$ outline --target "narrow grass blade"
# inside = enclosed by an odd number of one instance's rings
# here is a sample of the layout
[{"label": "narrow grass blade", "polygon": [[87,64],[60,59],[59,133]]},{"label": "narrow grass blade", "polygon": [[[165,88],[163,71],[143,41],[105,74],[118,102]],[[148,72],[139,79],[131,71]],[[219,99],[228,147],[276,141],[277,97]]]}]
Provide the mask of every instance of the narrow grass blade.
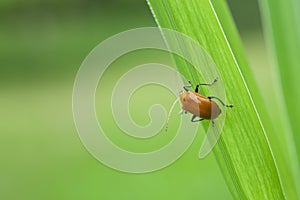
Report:
[{"label": "narrow grass blade", "polygon": [[[267,139],[252,98],[243,76],[239,64],[244,64],[248,66],[243,54],[235,54],[232,50],[227,39],[227,35],[237,35],[235,29],[231,29],[232,25],[231,20],[225,34],[221,26],[214,8],[210,1],[206,0],[147,0],[159,25],[164,28],[169,28],[184,33],[199,42],[211,56],[218,67],[218,69],[222,76],[226,89],[227,102],[233,103],[235,108],[227,112],[226,122],[220,139],[217,147],[214,151],[222,170],[235,198],[248,199],[285,199],[284,193],[274,159]],[[178,63],[178,70],[184,74],[186,78],[196,82],[200,82],[200,78],[193,76],[189,73],[189,66],[182,62]],[[227,10],[225,4],[215,2],[219,9],[223,9]],[[228,16],[228,11],[223,13],[230,20]],[[247,80],[248,83],[252,81],[250,76]],[[248,76],[248,74],[243,75]]]},{"label": "narrow grass blade", "polygon": [[[280,161],[278,158],[279,170],[284,164],[288,166],[285,171],[281,170],[283,182],[287,184],[285,187],[288,195],[286,196],[292,199],[300,199],[300,173],[299,169],[300,155],[300,148],[295,145],[300,143],[300,137],[298,133],[300,130],[300,124],[297,122],[300,117],[300,108],[299,104],[300,100],[300,91],[298,88],[298,76],[300,73],[299,62],[300,64],[300,58],[298,54],[300,49],[300,2],[296,0],[288,0],[284,1],[276,0],[261,0],[260,4],[265,34],[269,47],[273,57],[272,68],[275,73],[273,76],[274,78],[274,84],[277,90],[276,101],[270,104],[270,111],[273,122],[283,131],[279,132],[276,134],[278,146],[281,152]],[[288,179],[290,181],[284,181]]]}]

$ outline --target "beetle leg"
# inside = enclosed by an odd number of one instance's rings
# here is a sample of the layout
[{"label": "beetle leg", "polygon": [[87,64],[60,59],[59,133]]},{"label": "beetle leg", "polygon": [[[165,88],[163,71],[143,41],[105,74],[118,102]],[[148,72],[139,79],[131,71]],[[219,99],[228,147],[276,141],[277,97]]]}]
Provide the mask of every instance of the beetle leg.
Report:
[{"label": "beetle leg", "polygon": [[210,96],[207,98],[212,99],[217,99],[223,106],[232,108],[233,107],[235,106],[231,105],[227,105],[219,98],[214,96]]},{"label": "beetle leg", "polygon": [[211,86],[218,81],[218,78],[216,78],[210,83],[203,83],[198,85],[200,85]]},{"label": "beetle leg", "polygon": [[194,115],[193,115],[191,119],[191,122],[198,122],[203,120],[205,120],[201,118],[197,120],[194,119],[198,116]]},{"label": "beetle leg", "polygon": [[198,93],[199,88],[199,84],[197,84],[195,90],[196,93]]},{"label": "beetle leg", "polygon": [[192,87],[191,81],[189,79],[188,81],[189,85],[187,85],[183,86],[183,87],[185,91],[189,91],[188,87],[189,88]]},{"label": "beetle leg", "polygon": [[203,85],[201,86],[211,86],[215,83],[217,82],[218,78],[215,78],[212,83],[207,83],[197,84],[195,90],[196,94],[197,92],[198,94],[199,86]]},{"label": "beetle leg", "polygon": [[214,128],[215,124],[214,120],[211,120],[212,124],[212,128],[213,126]]}]

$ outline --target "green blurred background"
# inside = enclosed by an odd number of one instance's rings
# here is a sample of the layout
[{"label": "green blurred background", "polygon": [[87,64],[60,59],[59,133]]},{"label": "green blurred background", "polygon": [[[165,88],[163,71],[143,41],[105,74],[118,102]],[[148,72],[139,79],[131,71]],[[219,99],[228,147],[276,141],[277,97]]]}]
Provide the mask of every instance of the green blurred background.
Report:
[{"label": "green blurred background", "polygon": [[[197,155],[203,136],[198,136],[188,151],[174,164],[162,170],[142,175],[122,173],[111,169],[101,164],[88,153],[81,143],[76,131],[72,116],[72,89],[76,73],[82,61],[95,46],[106,38],[122,31],[137,27],[156,26],[145,0],[112,0],[108,1],[74,0],[29,0],[25,1],[15,0],[1,0],[0,5],[0,59],[1,63],[0,74],[0,149],[0,199],[197,199],[232,199],[231,195],[214,158],[213,154],[203,160],[198,160]],[[257,2],[253,1],[242,2],[230,0],[229,4],[241,34],[250,61],[253,67],[254,72],[264,94],[273,93],[268,88],[272,83],[268,71],[268,61],[262,35]],[[107,72],[106,79],[119,76],[120,72],[147,61],[164,63],[164,55],[160,55],[157,51],[140,52],[121,59],[113,64],[111,72]],[[133,108],[133,116],[141,125],[149,122],[146,113],[139,116],[139,111],[147,111],[148,104],[144,105],[142,100],[135,100]],[[150,87],[140,92],[143,97],[149,99],[158,92],[165,93],[158,87]],[[161,103],[169,106],[174,98],[170,94],[166,94]],[[114,132],[120,134],[113,123],[107,120],[104,124]],[[101,89],[102,94],[109,94],[112,87],[108,84]],[[134,149],[135,143],[123,143],[124,148]],[[170,135],[163,140],[171,140]],[[98,113],[101,117],[101,105]],[[116,135],[111,137],[118,140]]]}]

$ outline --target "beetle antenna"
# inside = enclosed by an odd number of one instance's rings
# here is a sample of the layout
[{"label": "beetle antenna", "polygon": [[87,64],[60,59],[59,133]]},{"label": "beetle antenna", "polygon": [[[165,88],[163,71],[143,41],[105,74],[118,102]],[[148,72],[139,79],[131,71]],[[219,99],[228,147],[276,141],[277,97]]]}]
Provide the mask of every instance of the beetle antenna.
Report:
[{"label": "beetle antenna", "polygon": [[168,125],[172,111],[174,110],[176,104],[179,100],[179,98],[177,98],[173,103],[168,114],[167,122],[166,123],[165,131],[167,132],[168,126]]}]

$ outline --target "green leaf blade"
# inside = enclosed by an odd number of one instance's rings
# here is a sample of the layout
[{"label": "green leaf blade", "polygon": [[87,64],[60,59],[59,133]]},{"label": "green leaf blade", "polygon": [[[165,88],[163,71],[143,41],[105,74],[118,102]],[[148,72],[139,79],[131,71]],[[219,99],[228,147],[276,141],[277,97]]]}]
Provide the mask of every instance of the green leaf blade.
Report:
[{"label": "green leaf blade", "polygon": [[[164,28],[169,28],[183,33],[198,41],[201,46],[210,54],[217,66],[222,76],[226,89],[227,102],[233,103],[236,107],[227,112],[226,121],[222,135],[214,151],[220,165],[231,190],[235,198],[250,199],[285,199],[284,192],[282,188],[276,165],[263,128],[247,86],[243,77],[238,62],[247,62],[243,55],[235,55],[229,45],[222,28],[211,3],[206,0],[194,0],[190,1],[176,0],[148,0],[153,13],[159,25]],[[183,66],[181,62],[177,67],[182,72],[186,71],[187,66]],[[199,82],[187,72],[185,76],[195,82]],[[231,30],[233,34],[237,34],[235,30]],[[240,56],[237,60],[235,56]],[[232,33],[225,33],[230,35]]]},{"label": "green leaf blade", "polygon": [[281,170],[282,175],[285,185],[289,199],[300,199],[300,169],[299,165],[300,159],[300,147],[294,144],[300,144],[300,138],[298,133],[300,130],[299,117],[300,119],[300,107],[298,106],[300,99],[300,91],[298,88],[298,83],[300,71],[299,65],[300,61],[299,53],[300,45],[300,2],[296,0],[288,0],[284,1],[276,0],[268,0],[264,1],[260,0],[260,5],[264,28],[264,31],[268,46],[272,56],[272,69],[275,73],[273,76],[275,88],[277,93],[275,102],[271,103],[270,108],[271,117],[274,122],[281,131],[277,131],[275,140],[277,140],[278,151],[281,156],[279,159],[279,168],[285,168],[285,170]]}]

